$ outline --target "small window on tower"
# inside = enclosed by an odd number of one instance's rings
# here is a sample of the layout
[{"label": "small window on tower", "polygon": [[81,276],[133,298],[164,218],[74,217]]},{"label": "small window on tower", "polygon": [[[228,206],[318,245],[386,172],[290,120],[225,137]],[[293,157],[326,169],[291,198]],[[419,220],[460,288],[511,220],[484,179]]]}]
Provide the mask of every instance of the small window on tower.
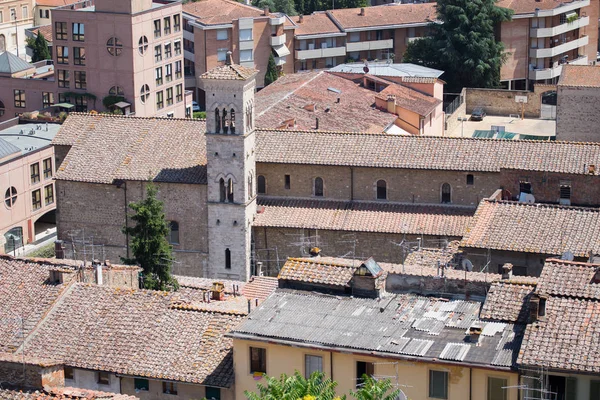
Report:
[{"label": "small window on tower", "polygon": [[225,268],[227,269],[231,269],[231,252],[229,248],[228,247],[225,251]]},{"label": "small window on tower", "polygon": [[290,189],[291,185],[291,176],[289,175],[285,175],[285,189]]}]

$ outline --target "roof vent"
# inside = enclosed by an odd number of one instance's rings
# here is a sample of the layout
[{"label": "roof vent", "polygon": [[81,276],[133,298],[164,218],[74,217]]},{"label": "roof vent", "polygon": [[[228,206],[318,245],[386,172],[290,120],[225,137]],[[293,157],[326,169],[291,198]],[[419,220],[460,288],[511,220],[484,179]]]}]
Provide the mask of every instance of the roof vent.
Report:
[{"label": "roof vent", "polygon": [[230,51],[228,51],[226,57],[226,65],[232,65],[233,61],[232,63],[232,52]]},{"label": "roof vent", "polygon": [[594,175],[596,172],[596,166],[592,164],[588,166],[588,172],[590,175]]}]

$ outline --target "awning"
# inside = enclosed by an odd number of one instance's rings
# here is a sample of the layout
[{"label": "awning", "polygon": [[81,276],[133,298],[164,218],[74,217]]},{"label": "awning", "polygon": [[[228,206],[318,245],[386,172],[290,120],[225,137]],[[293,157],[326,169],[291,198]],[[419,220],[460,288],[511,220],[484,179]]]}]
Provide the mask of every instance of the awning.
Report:
[{"label": "awning", "polygon": [[131,106],[131,104],[126,102],[121,101],[114,104],[114,106],[123,109],[121,108],[125,108]]},{"label": "awning", "polygon": [[55,104],[54,107],[58,107],[63,108],[70,109],[76,106],[72,105],[74,104],[66,103],[57,103],[59,104]]},{"label": "awning", "polygon": [[273,45],[273,50],[274,50],[278,57],[284,57],[291,54],[290,50],[289,50],[285,44],[280,45],[274,46]]}]

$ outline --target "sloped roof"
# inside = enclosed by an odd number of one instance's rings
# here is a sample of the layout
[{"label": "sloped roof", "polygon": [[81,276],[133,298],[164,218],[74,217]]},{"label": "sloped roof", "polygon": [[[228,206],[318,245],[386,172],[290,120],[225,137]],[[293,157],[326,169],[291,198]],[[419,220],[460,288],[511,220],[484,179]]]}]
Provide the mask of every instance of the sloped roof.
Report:
[{"label": "sloped roof", "polygon": [[0,389],[0,400],[101,400],[136,400],[139,398],[129,395],[110,392],[106,392],[70,387],[47,387],[42,390],[34,391],[29,391]]},{"label": "sloped roof", "polygon": [[196,21],[205,25],[210,25],[229,24],[234,20],[241,18],[259,17],[263,16],[264,10],[232,0],[199,0],[201,1],[188,2],[182,5],[182,11],[196,17]]},{"label": "sloped roof", "polygon": [[59,7],[61,6],[73,4],[81,1],[83,0],[36,0],[36,5],[40,6],[53,7]]},{"label": "sloped roof", "polygon": [[299,17],[293,17],[296,24],[295,34],[296,36],[321,34],[336,33],[342,32],[339,27],[335,24],[326,12],[315,12],[312,14],[302,16],[302,21],[301,23]]},{"label": "sloped roof", "polygon": [[407,110],[414,112],[422,116],[428,116],[442,101],[431,96],[426,95],[410,88],[397,84],[392,83],[375,96],[387,102],[388,95],[394,96],[394,100],[396,105]]},{"label": "sloped roof", "polygon": [[263,276],[253,276],[250,281],[246,283],[242,290],[242,293],[246,298],[262,300],[266,299],[278,286],[278,282],[277,278],[273,277]]},{"label": "sloped roof", "polygon": [[224,65],[218,66],[202,74],[200,78],[204,79],[225,80],[246,80],[250,78],[258,72],[255,68],[248,68],[240,65],[234,64],[226,64]]},{"label": "sloped roof", "polygon": [[206,162],[205,121],[189,119],[155,118],[145,118],[99,114],[95,115],[72,113],[67,119],[53,141],[54,145],[69,145],[73,146],[57,172],[55,179],[99,183],[111,183],[118,179],[144,181],[150,179],[156,182],[164,182],[206,184]]},{"label": "sloped roof", "polygon": [[380,26],[410,24],[425,24],[436,19],[436,3],[423,3],[421,4],[398,4],[378,6],[364,7],[364,15],[361,15],[361,8],[343,9],[336,9],[327,11],[339,25],[345,30],[353,28],[374,27]]},{"label": "sloped roof", "polygon": [[21,154],[21,149],[10,143],[1,138],[0,139],[0,160],[8,156],[16,153]]},{"label": "sloped roof", "polygon": [[499,281],[492,283],[481,311],[480,318],[506,322],[516,322],[526,324],[529,316],[529,300],[535,288],[535,285],[528,285],[506,281]]},{"label": "sloped roof", "polygon": [[560,78],[557,86],[566,87],[579,87],[600,88],[600,66],[590,65],[570,65],[568,64],[563,66]]},{"label": "sloped roof", "polygon": [[8,74],[12,74],[28,70],[34,68],[34,66],[22,59],[11,53],[11,52],[6,51],[0,54],[0,73]]},{"label": "sloped roof", "polygon": [[537,292],[541,294],[545,294],[553,296],[564,296],[600,300],[600,283],[594,281],[595,272],[600,268],[600,264],[593,264],[578,262],[572,262],[555,259],[548,259],[544,265],[538,284]]},{"label": "sloped roof", "polygon": [[460,244],[463,248],[479,248],[551,255],[561,255],[568,250],[578,257],[588,257],[590,250],[596,253],[600,251],[600,209],[541,204],[530,204],[507,201],[499,201],[484,199],[480,204]]},{"label": "sloped roof", "polygon": [[577,0],[568,1],[562,0],[499,0],[496,4],[497,6],[513,10],[515,14],[527,14],[534,13],[538,9],[543,10],[547,10],[554,9],[566,4],[570,4]]},{"label": "sloped roof", "polygon": [[[36,36],[41,32],[47,42],[51,44],[53,40],[53,27],[50,23],[49,25],[44,25],[31,28],[27,29],[29,31],[36,35]],[[39,6],[39,1],[38,4]]]}]

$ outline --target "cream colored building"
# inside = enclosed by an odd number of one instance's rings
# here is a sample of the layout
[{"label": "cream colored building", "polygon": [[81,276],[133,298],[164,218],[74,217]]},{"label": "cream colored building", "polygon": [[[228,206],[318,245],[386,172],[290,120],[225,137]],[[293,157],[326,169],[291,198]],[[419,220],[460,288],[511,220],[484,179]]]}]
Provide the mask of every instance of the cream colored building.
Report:
[{"label": "cream colored building", "polygon": [[33,13],[33,0],[5,0],[0,3],[0,53],[4,51],[9,51],[20,56],[25,59],[26,55],[25,29],[31,28],[34,22]]}]

